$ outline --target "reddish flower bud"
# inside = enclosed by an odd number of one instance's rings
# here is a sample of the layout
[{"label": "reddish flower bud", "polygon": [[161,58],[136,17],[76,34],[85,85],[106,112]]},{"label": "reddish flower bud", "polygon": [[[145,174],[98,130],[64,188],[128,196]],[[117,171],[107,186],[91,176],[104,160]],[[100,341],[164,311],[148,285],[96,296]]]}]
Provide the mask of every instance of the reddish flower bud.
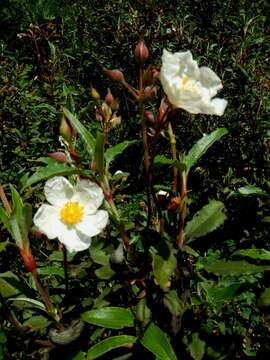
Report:
[{"label": "reddish flower bud", "polygon": [[103,66],[103,70],[105,74],[106,75],[111,79],[115,81],[121,82],[121,83],[125,81],[124,76],[122,72],[118,70],[111,70],[104,67]]},{"label": "reddish flower bud", "polygon": [[147,60],[149,55],[149,52],[147,47],[144,41],[144,40],[141,39],[136,46],[135,51],[135,55],[137,60],[139,64],[143,65]]},{"label": "reddish flower bud", "polygon": [[181,203],[181,197],[173,197],[170,201],[170,202],[167,207],[168,210],[172,211],[176,211],[179,207]]},{"label": "reddish flower bud", "polygon": [[112,110],[115,111],[117,111],[119,108],[119,100],[118,99],[114,99],[111,104],[112,105],[110,105]]},{"label": "reddish flower bud", "polygon": [[108,105],[112,105],[111,104],[114,100],[114,98],[109,88],[107,90],[107,95],[105,97],[105,101]]},{"label": "reddish flower bud", "polygon": [[58,151],[60,152],[55,152],[47,154],[49,155],[49,156],[57,161],[62,163],[66,163],[68,161],[67,157],[65,153]]},{"label": "reddish flower bud", "polygon": [[150,111],[145,111],[144,116],[145,120],[151,125],[153,125],[155,122],[155,118],[152,112]]}]

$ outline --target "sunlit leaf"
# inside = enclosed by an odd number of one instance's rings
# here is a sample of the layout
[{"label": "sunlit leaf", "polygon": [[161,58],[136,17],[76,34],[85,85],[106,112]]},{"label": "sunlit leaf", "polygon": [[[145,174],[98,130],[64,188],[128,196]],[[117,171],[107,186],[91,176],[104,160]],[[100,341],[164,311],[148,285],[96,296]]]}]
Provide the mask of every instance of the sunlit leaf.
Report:
[{"label": "sunlit leaf", "polygon": [[121,335],[117,336],[113,336],[101,341],[92,347],[90,349],[87,354],[87,360],[93,360],[112,350],[116,348],[123,347],[131,347],[133,343],[135,343],[137,339],[137,338],[133,336],[124,335]]},{"label": "sunlit leaf", "polygon": [[270,251],[268,251],[264,249],[258,249],[252,248],[254,249],[242,249],[237,251],[233,253],[233,257],[235,255],[244,257],[248,257],[253,259],[266,260],[270,260]]},{"label": "sunlit leaf", "polygon": [[208,135],[203,136],[191,149],[185,158],[185,164],[188,170],[188,172],[207,151],[212,145],[222,137],[228,133],[227,129],[225,128],[219,128],[214,131]]},{"label": "sunlit leaf", "polygon": [[134,318],[130,310],[118,307],[106,307],[101,309],[91,310],[86,312],[82,314],[82,319],[88,323],[108,328],[117,329],[121,329],[125,327],[132,327],[134,322]]},{"label": "sunlit leaf", "polygon": [[201,210],[197,212],[189,222],[187,222],[185,229],[185,234],[186,242],[188,243],[215,230],[224,223],[227,217],[224,213],[224,205],[221,201],[211,200],[208,204],[204,206]]},{"label": "sunlit leaf", "polygon": [[70,112],[67,108],[63,108],[63,111],[66,117],[67,117],[71,124],[74,128],[80,135],[86,146],[88,151],[91,156],[92,157],[95,151],[96,142],[94,137],[77,118],[75,115]]},{"label": "sunlit leaf", "polygon": [[260,188],[253,185],[248,185],[241,187],[236,191],[242,195],[266,195],[266,193]]},{"label": "sunlit leaf", "polygon": [[125,141],[107,149],[104,155],[105,158],[107,162],[107,167],[110,163],[110,162],[114,160],[116,156],[120,155],[126,148],[133,144],[137,143],[137,141],[129,141],[127,140]]},{"label": "sunlit leaf", "polygon": [[141,339],[141,343],[151,352],[156,356],[158,360],[177,360],[177,358],[174,352],[169,340],[168,335],[163,332],[158,326],[152,323],[151,323],[145,332],[143,338]]},{"label": "sunlit leaf", "polygon": [[52,162],[45,167],[41,167],[37,169],[37,170],[33,175],[29,177],[25,184],[23,188],[24,189],[27,187],[37,183],[38,182],[46,180],[49,178],[53,176],[68,176],[73,174],[80,173],[80,170],[74,167],[72,167],[67,164],[57,162],[57,161],[53,160],[53,162]]}]

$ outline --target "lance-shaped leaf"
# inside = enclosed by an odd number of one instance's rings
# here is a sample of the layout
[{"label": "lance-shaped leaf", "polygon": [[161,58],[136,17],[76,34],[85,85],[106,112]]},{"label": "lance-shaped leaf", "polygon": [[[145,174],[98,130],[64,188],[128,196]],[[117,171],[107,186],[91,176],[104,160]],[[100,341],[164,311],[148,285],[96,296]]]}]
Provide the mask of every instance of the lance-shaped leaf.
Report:
[{"label": "lance-shaped leaf", "polygon": [[221,201],[211,200],[208,204],[204,206],[201,210],[197,212],[189,222],[187,222],[185,229],[185,233],[186,243],[190,242],[213,231],[223,224],[226,219],[226,215],[224,213],[224,205]]},{"label": "lance-shaped leaf", "polygon": [[95,148],[95,152],[94,156],[96,164],[96,169],[100,176],[103,177],[104,173],[104,134],[102,133],[98,133],[97,135]]},{"label": "lance-shaped leaf", "polygon": [[65,115],[68,119],[75,130],[79,133],[87,147],[88,152],[92,158],[95,151],[95,147],[96,143],[95,139],[93,136],[77,118],[75,115],[70,112],[67,108],[63,108],[63,111]]},{"label": "lance-shaped leaf", "polygon": [[11,186],[12,205],[13,209],[10,218],[10,223],[11,233],[18,247],[21,248],[27,247],[29,245],[28,232],[32,222],[32,207],[28,204],[24,205],[22,200],[19,194],[13,186]]},{"label": "lance-shaped leaf", "polygon": [[191,149],[185,158],[185,164],[188,170],[189,171],[191,167],[195,165],[199,159],[203,156],[210,147],[223,136],[227,134],[228,132],[226,128],[219,128],[214,131],[208,135],[203,136]]},{"label": "lance-shaped leaf", "polygon": [[107,163],[107,167],[109,166],[110,162],[114,160],[116,156],[120,155],[126,148],[133,144],[137,142],[138,141],[130,141],[126,140],[126,141],[120,143],[106,150],[105,154],[104,155],[105,158]]},{"label": "lance-shaped leaf", "polygon": [[220,260],[222,261],[217,261],[211,264],[205,265],[204,268],[206,271],[225,276],[229,275],[236,276],[240,276],[243,274],[254,274],[265,271],[270,271],[270,265],[257,265],[249,263],[246,261],[226,261]]},{"label": "lance-shaped leaf", "polygon": [[100,326],[107,328],[116,329],[121,329],[124,327],[132,327],[134,322],[134,318],[130,310],[119,307],[104,307],[104,308],[92,310],[86,312],[82,314],[82,319],[88,323]]},{"label": "lance-shaped leaf", "polygon": [[81,172],[80,170],[74,167],[69,166],[68,164],[60,163],[52,159],[49,159],[52,161],[48,161],[48,162],[47,166],[38,168],[36,172],[31,176],[29,178],[26,182],[22,190],[23,190],[27,187],[37,183],[41,181],[47,180],[49,178],[53,176],[67,176]]},{"label": "lance-shaped leaf", "polygon": [[176,354],[174,352],[169,340],[168,336],[157,326],[155,324],[151,323],[145,332],[143,338],[141,339],[141,343],[151,352],[156,356],[158,360],[177,360]]},{"label": "lance-shaped leaf", "polygon": [[266,260],[270,260],[270,251],[268,251],[264,249],[257,249],[253,248],[255,249],[245,249],[239,250],[233,253],[233,256],[238,255],[236,256],[248,257],[253,259]]},{"label": "lance-shaped leaf", "polygon": [[118,336],[112,336],[101,341],[92,347],[90,349],[87,354],[87,359],[92,360],[93,360],[112,350],[116,348],[123,347],[127,347],[131,348],[132,344],[136,342],[137,338],[133,336],[124,335],[120,335]]}]

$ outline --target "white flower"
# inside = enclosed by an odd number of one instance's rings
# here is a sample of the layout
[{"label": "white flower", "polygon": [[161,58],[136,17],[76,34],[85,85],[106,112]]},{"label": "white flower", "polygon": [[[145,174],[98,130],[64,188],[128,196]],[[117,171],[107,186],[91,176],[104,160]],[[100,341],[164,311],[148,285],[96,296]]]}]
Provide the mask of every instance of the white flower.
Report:
[{"label": "white flower", "polygon": [[194,60],[190,51],[183,52],[171,53],[164,49],[162,59],[162,65],[160,73],[160,80],[164,90],[171,104],[177,108],[181,108],[193,114],[203,113],[204,114],[223,115],[225,109],[227,105],[227,101],[220,98],[216,98],[212,99],[223,86],[219,77],[208,67],[200,67],[199,69],[197,62]]},{"label": "white flower", "polygon": [[102,189],[94,183],[87,180],[81,180],[73,187],[65,177],[57,176],[48,180],[45,184],[44,190],[45,196],[49,204],[44,204],[40,207],[35,215],[33,220],[36,227],[50,239],[58,238],[60,242],[64,244],[68,251],[81,251],[87,249],[91,244],[91,237],[97,235],[106,227],[108,220],[108,213],[104,210],[97,210],[103,202],[104,197]]}]

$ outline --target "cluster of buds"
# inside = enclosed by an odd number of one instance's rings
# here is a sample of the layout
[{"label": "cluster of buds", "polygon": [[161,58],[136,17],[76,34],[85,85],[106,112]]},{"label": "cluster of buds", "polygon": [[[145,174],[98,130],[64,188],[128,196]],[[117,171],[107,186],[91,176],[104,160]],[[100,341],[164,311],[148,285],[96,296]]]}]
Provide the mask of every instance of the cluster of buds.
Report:
[{"label": "cluster of buds", "polygon": [[96,103],[96,110],[95,108],[96,113],[95,114],[96,120],[102,122],[105,132],[109,132],[109,130],[116,127],[121,124],[121,116],[116,115],[119,108],[119,100],[115,99],[110,90],[111,89],[108,89],[104,100],[100,105],[100,96],[96,89],[95,90],[92,86],[91,91],[91,95],[95,101]]}]

